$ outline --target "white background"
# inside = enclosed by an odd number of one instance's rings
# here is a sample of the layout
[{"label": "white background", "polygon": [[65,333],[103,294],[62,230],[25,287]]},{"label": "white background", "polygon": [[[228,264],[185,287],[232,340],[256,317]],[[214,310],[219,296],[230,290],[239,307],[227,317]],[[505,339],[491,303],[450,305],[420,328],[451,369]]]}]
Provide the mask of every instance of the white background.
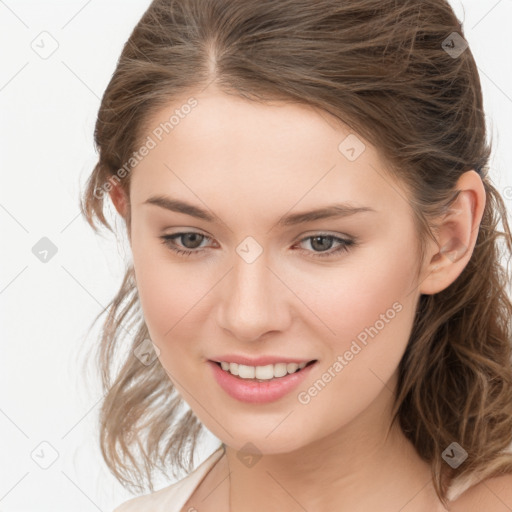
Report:
[{"label": "white background", "polygon": [[[56,1],[0,0],[0,177],[0,349],[0,512],[42,511],[61,512],[109,511],[130,496],[109,472],[100,455],[95,425],[101,393],[95,373],[86,382],[82,377],[82,358],[96,340],[97,328],[86,334],[93,319],[109,302],[120,285],[126,254],[113,235],[96,236],[79,214],[78,196],[97,159],[92,140],[94,125],[101,98],[126,39],[149,4],[149,0],[78,0]],[[493,176],[495,185],[506,195],[509,211],[512,204],[512,35],[508,22],[512,17],[512,0],[466,0],[452,1],[480,70],[489,129],[494,137]],[[42,263],[32,252],[32,248],[42,237],[48,237],[59,250],[47,263]],[[32,49],[43,31],[48,32],[46,45],[58,44],[57,50],[45,60]],[[198,464],[218,442],[212,437],[203,444],[195,459]],[[53,449],[59,456],[47,470],[37,464],[51,461]]]}]

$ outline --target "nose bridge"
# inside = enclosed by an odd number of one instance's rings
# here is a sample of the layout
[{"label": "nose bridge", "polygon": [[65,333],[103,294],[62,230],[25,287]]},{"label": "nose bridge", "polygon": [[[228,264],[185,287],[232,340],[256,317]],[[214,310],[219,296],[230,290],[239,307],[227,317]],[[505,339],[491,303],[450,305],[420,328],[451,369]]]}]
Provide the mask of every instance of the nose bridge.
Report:
[{"label": "nose bridge", "polygon": [[257,339],[270,330],[279,330],[284,328],[286,313],[284,306],[282,285],[267,266],[269,263],[265,253],[262,253],[252,261],[243,254],[235,256],[233,268],[226,279],[219,309],[220,313],[219,325],[228,330],[239,340],[253,340]]}]

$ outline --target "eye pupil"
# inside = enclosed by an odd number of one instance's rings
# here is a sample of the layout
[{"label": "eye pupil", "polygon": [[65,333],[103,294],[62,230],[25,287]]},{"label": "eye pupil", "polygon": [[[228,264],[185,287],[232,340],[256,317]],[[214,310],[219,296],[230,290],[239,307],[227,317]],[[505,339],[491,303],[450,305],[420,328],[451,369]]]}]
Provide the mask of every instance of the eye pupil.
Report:
[{"label": "eye pupil", "polygon": [[[330,248],[332,244],[332,237],[328,236],[316,236],[311,238],[311,243],[312,247],[316,250],[326,250]],[[318,240],[322,241],[323,239],[324,243],[322,244],[321,242],[320,247],[316,246],[316,241],[319,241]],[[324,242],[327,240],[327,243]]]},{"label": "eye pupil", "polygon": [[[188,249],[193,249],[199,247],[200,244],[202,240],[203,236],[197,233],[187,233],[183,235],[182,236],[182,241],[186,243],[182,244]],[[184,241],[188,240],[190,241],[190,237],[192,240],[192,246],[190,246]],[[194,241],[198,243],[194,244]]]}]

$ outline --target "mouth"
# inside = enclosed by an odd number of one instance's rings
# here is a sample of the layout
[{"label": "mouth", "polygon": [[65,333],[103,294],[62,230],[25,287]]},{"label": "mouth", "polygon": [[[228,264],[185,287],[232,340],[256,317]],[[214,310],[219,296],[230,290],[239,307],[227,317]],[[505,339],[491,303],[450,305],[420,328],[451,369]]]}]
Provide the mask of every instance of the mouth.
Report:
[{"label": "mouth", "polygon": [[274,381],[282,379],[289,375],[299,373],[310,366],[316,363],[316,359],[306,362],[298,363],[292,362],[286,363],[284,362],[259,366],[253,366],[220,361],[211,361],[224,371],[240,380],[246,381],[261,382]]},{"label": "mouth", "polygon": [[309,361],[293,362],[286,363],[283,361],[262,366],[249,366],[232,362],[208,360],[214,379],[223,391],[238,401],[253,404],[264,404],[274,402],[288,395],[309,377],[314,370],[318,359]]}]

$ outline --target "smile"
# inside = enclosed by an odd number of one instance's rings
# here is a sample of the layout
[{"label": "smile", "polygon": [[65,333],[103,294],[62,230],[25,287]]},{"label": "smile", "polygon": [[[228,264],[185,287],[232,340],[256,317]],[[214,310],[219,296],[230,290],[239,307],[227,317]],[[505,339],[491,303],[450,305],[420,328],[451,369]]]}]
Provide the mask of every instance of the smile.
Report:
[{"label": "smile", "polygon": [[252,366],[235,363],[224,362],[222,361],[218,363],[224,371],[228,372],[232,375],[237,376],[242,379],[254,379],[264,381],[283,377],[301,370],[308,365],[313,363],[316,361],[304,362],[299,364],[291,362],[289,363],[284,363],[270,364],[262,366]]}]

